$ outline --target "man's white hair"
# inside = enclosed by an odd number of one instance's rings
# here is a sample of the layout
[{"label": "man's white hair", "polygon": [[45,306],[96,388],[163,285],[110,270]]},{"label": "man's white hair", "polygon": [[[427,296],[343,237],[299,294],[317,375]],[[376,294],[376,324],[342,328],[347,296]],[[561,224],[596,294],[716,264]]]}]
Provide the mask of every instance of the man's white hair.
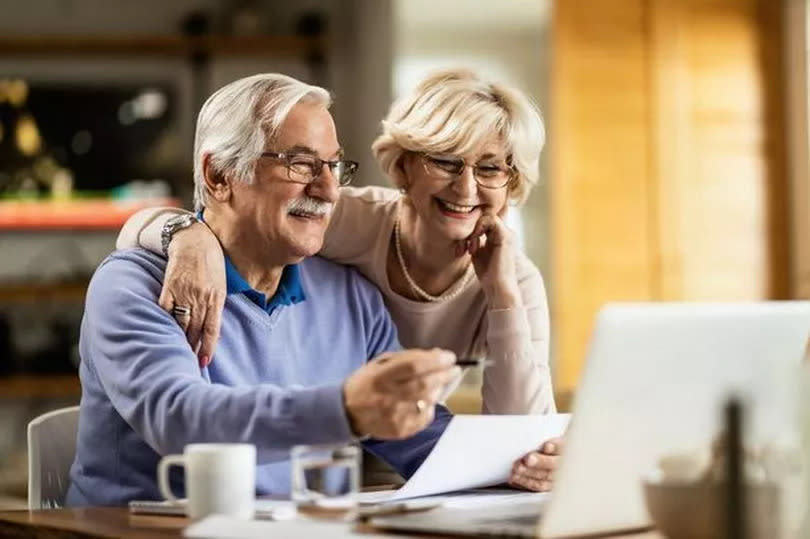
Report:
[{"label": "man's white hair", "polygon": [[255,75],[237,80],[221,88],[208,98],[200,110],[197,121],[194,151],[194,207],[199,212],[206,204],[206,190],[203,171],[203,157],[210,153],[210,165],[215,173],[229,176],[235,180],[250,183],[254,180],[256,163],[261,153],[266,150],[267,141],[276,138],[280,127],[293,107],[300,102],[321,104],[328,108],[332,101],[329,92],[322,87],[311,85],[281,74],[268,73]]}]

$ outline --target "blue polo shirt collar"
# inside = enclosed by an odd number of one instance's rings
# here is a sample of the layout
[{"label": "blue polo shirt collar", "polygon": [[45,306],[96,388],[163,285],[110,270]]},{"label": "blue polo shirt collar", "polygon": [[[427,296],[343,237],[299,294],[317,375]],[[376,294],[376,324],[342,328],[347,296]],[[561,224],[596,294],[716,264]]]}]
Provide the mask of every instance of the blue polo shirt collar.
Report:
[{"label": "blue polo shirt collar", "polygon": [[284,305],[290,305],[302,302],[306,299],[300,278],[300,272],[297,264],[287,265],[284,269],[275,294],[268,300],[265,294],[253,289],[241,275],[226,254],[225,260],[227,295],[243,293],[249,299],[269,314],[277,307]]},{"label": "blue polo shirt collar", "polygon": [[[285,266],[275,294],[268,300],[265,294],[253,289],[241,275],[228,256],[225,254],[226,286],[227,295],[236,294],[243,294],[254,303],[269,314],[277,307],[284,305],[291,305],[302,302],[306,299],[300,278],[300,271],[297,263]],[[200,220],[204,222],[203,213],[201,210],[197,215]]]}]

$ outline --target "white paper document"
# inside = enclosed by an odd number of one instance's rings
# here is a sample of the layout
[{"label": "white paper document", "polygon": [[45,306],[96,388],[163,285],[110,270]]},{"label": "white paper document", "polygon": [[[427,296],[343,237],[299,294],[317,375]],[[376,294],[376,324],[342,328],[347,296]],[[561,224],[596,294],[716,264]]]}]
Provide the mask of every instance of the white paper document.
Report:
[{"label": "white paper document", "polygon": [[376,507],[393,507],[400,508],[405,512],[422,508],[430,508],[437,507],[459,509],[472,509],[502,505],[511,505],[529,503],[543,504],[550,499],[551,492],[531,492],[508,488],[483,488],[465,490],[401,500],[392,500],[391,496],[397,491],[393,490],[378,491],[373,493],[360,493],[360,503],[363,508]]},{"label": "white paper document", "polygon": [[365,493],[360,495],[360,503],[382,503],[500,484],[507,481],[514,461],[549,439],[563,435],[570,420],[570,414],[551,414],[545,415],[455,415],[430,454],[406,484],[397,490]]}]

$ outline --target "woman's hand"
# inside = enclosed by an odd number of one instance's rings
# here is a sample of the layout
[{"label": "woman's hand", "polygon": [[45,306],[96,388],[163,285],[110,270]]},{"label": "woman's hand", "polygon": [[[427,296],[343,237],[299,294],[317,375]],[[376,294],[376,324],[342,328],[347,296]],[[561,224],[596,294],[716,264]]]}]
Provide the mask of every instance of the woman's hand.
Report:
[{"label": "woman's hand", "polygon": [[210,363],[218,339],[226,295],[226,284],[224,255],[218,240],[205,224],[197,223],[176,233],[173,237],[168,250],[169,257],[164,277],[163,287],[159,300],[160,306],[171,313],[175,307],[185,307],[191,310],[187,316],[173,315],[185,332],[188,340],[199,359],[200,367],[205,367]]},{"label": "woman's hand", "polygon": [[514,462],[508,483],[512,486],[538,492],[546,492],[551,490],[553,486],[553,477],[558,465],[559,456],[562,452],[564,443],[562,438],[554,438],[547,441],[536,451],[530,452]]},{"label": "woman's hand", "polygon": [[478,220],[472,234],[457,248],[457,255],[463,254],[467,250],[471,255],[475,271],[487,298],[487,302],[490,309],[504,309],[517,307],[521,305],[521,297],[516,275],[513,236],[511,232],[505,224],[500,216],[490,213],[485,213]]}]

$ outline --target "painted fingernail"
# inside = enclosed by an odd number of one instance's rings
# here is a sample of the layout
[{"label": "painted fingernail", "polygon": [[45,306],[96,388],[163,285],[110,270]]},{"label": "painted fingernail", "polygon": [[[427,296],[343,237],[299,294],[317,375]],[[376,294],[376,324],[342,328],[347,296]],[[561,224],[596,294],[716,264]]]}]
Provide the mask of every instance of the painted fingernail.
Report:
[{"label": "painted fingernail", "polygon": [[208,356],[206,355],[202,355],[204,356],[200,356],[200,363],[202,367],[207,367],[210,361]]}]

